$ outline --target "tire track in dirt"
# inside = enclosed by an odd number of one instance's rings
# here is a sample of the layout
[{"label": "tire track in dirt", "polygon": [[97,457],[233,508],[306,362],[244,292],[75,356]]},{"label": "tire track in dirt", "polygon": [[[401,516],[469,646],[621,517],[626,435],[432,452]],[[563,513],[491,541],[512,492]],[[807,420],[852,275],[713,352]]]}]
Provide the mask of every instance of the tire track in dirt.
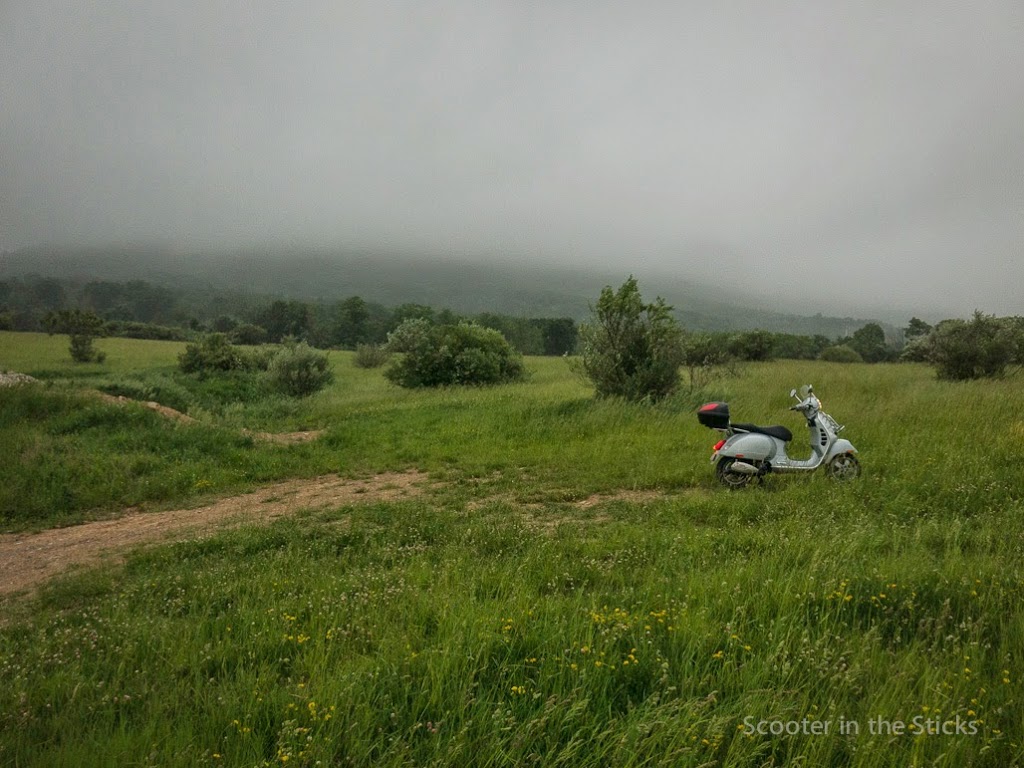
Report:
[{"label": "tire track in dirt", "polygon": [[355,503],[366,503],[414,498],[428,490],[431,484],[426,474],[412,470],[399,473],[382,473],[366,479],[355,479],[330,476],[281,482],[250,493],[220,499],[202,507],[147,513],[132,508],[122,517],[33,533],[0,535],[0,597],[35,590],[39,585],[71,567],[120,561],[127,551],[142,544],[208,536],[225,527],[256,522],[265,522],[306,509],[320,509]]}]

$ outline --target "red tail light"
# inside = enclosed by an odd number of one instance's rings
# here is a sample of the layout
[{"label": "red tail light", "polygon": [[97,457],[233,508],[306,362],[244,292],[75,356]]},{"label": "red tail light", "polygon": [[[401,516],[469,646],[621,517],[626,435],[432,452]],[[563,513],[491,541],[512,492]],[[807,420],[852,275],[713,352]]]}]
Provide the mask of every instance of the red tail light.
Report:
[{"label": "red tail light", "polygon": [[723,439],[719,441],[715,444],[713,448],[713,452],[718,452],[722,447],[725,443],[727,441]]}]

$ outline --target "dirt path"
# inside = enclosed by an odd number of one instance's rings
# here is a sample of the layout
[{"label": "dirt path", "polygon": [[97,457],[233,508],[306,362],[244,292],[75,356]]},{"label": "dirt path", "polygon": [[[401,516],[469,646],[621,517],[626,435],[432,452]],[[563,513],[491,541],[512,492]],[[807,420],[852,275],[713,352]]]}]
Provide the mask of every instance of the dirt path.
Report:
[{"label": "dirt path", "polygon": [[[154,411],[169,419],[185,423],[197,423],[196,419],[186,414],[154,401],[140,401],[121,396],[110,395],[93,389],[90,393],[107,402],[118,405],[132,404],[139,405]],[[286,433],[273,433],[241,429],[242,433],[256,440],[281,444],[291,444],[309,442],[318,438],[323,434],[325,430],[317,430]]]},{"label": "dirt path", "polygon": [[131,510],[123,517],[30,534],[0,534],[0,597],[24,591],[30,592],[47,580],[70,567],[117,561],[128,550],[141,544],[209,535],[227,525],[266,521],[304,509],[316,509],[360,502],[390,501],[414,497],[424,492],[429,484],[426,474],[414,470],[401,473],[387,473],[360,480],[329,476],[278,483],[244,495],[224,498],[204,507],[148,513]]}]

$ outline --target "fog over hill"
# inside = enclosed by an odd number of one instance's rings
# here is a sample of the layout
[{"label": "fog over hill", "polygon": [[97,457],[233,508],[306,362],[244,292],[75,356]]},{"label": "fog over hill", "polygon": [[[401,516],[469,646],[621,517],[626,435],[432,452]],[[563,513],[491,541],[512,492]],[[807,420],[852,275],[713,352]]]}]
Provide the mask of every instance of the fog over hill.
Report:
[{"label": "fog over hill", "polygon": [[[519,262],[494,263],[367,253],[344,255],[301,250],[285,253],[180,254],[151,246],[89,250],[27,249],[0,256],[0,279],[31,274],[79,281],[140,279],[185,290],[212,290],[331,302],[354,294],[389,307],[412,302],[469,314],[492,312],[531,317],[570,317],[583,321],[604,286],[618,287],[630,274],[584,267],[576,269]],[[733,330],[756,328],[804,334],[847,335],[872,318],[903,325],[909,316],[851,318],[793,311],[784,306],[759,306],[748,297],[687,279],[636,270],[646,301],[660,296],[675,307],[679,320],[690,329]]]}]

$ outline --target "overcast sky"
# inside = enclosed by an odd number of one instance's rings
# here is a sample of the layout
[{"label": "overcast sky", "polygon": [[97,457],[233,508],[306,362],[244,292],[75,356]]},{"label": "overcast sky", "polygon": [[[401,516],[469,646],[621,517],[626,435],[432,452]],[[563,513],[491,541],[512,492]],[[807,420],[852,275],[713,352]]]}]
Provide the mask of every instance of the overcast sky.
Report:
[{"label": "overcast sky", "polygon": [[1024,2],[960,2],[429,2],[189,2],[0,0],[0,250],[41,244],[158,241],[184,249],[291,244],[595,265],[630,273],[659,268],[725,284],[760,297],[803,296],[809,309],[891,306],[1024,315]]}]

